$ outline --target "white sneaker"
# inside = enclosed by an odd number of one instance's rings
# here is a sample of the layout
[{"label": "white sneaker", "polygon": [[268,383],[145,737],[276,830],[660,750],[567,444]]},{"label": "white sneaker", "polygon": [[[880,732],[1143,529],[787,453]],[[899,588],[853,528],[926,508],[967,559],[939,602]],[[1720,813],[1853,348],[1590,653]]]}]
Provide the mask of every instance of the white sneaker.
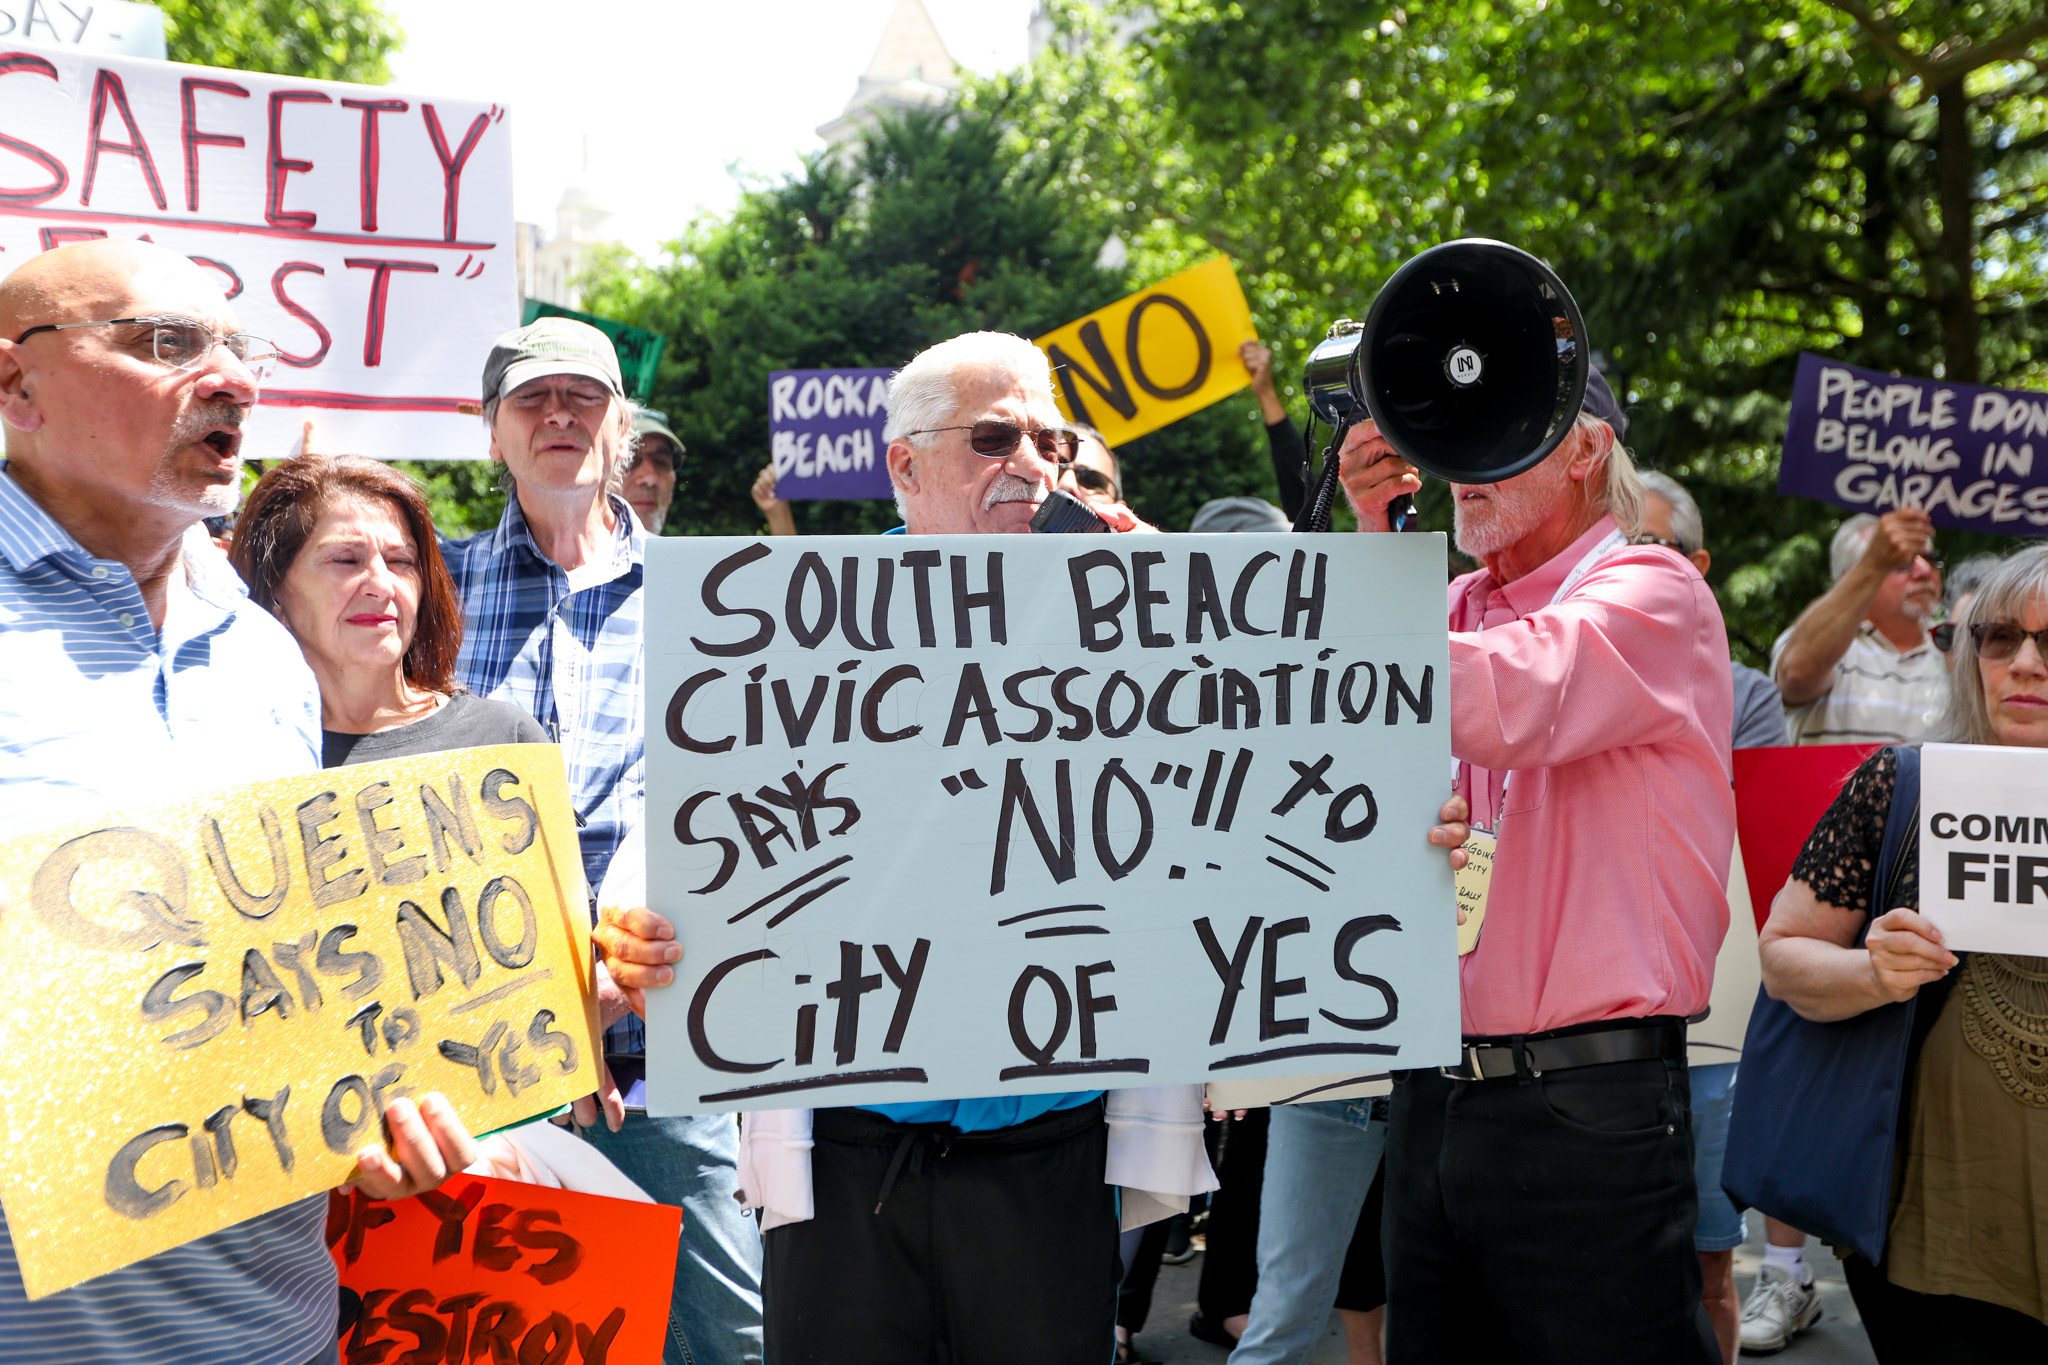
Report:
[{"label": "white sneaker", "polygon": [[1767,1263],[1761,1268],[1753,1289],[1742,1307],[1739,1338],[1741,1352],[1752,1354],[1774,1354],[1786,1348],[1796,1336],[1813,1326],[1822,1316],[1817,1287],[1811,1284],[1802,1285],[1789,1275]]}]

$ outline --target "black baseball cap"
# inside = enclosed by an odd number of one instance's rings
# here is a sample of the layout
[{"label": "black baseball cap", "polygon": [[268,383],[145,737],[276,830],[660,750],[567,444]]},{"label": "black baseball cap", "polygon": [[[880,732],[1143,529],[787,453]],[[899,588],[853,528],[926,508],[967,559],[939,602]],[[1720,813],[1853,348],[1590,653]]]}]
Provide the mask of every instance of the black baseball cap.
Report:
[{"label": "black baseball cap", "polygon": [[1625,439],[1628,418],[1607,381],[1598,367],[1589,365],[1586,387],[1581,406],[1582,411],[1607,423],[1612,430],[1617,441]]}]

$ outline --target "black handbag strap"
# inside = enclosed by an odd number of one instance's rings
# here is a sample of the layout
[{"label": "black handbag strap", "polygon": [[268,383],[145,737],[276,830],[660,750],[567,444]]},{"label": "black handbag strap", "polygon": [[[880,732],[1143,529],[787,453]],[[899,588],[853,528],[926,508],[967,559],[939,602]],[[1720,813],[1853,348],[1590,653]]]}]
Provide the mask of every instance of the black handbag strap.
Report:
[{"label": "black handbag strap", "polygon": [[1907,869],[1917,865],[1920,818],[1920,753],[1915,745],[1891,745],[1895,763],[1895,781],[1882,838],[1870,911],[1855,941],[1861,946],[1872,923],[1880,916],[1899,906]]}]

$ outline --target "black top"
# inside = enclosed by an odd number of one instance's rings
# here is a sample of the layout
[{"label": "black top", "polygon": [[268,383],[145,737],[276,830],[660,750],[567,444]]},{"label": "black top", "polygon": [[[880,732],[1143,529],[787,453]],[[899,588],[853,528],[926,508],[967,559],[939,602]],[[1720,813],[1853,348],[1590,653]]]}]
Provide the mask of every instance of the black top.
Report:
[{"label": "black top", "polygon": [[331,767],[486,745],[549,742],[546,732],[534,718],[511,704],[458,691],[431,715],[410,724],[364,736],[323,730],[323,767]]},{"label": "black top", "polygon": [[[1896,781],[1896,756],[1889,745],[1866,759],[1853,773],[1810,836],[1794,864],[1790,875],[1805,882],[1819,900],[1842,909],[1869,913],[1885,826]],[[1918,906],[1918,861],[1916,845],[1898,871],[1899,905],[1910,908]],[[1886,906],[1876,912],[1882,914],[1897,906]]]},{"label": "black top", "polygon": [[1308,496],[1310,483],[1307,463],[1309,454],[1303,436],[1288,417],[1284,415],[1281,420],[1266,426],[1270,454],[1276,478],[1279,505],[1290,519],[1297,518]]}]

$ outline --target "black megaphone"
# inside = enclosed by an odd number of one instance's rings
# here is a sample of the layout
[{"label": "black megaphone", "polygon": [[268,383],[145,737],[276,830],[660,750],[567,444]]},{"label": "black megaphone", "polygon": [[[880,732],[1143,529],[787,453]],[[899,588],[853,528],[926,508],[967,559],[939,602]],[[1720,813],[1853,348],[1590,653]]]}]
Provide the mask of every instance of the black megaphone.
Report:
[{"label": "black megaphone", "polygon": [[[1537,257],[1503,242],[1471,237],[1429,248],[1406,262],[1379,292],[1363,324],[1340,319],[1308,358],[1304,383],[1313,413],[1335,429],[1318,483],[1296,523],[1296,531],[1327,530],[1336,484],[1337,453],[1349,427],[1370,417],[1397,454],[1427,473],[1454,483],[1494,483],[1520,474],[1545,459],[1572,429],[1583,399],[1590,361],[1580,311],[1560,279]],[[1412,500],[1403,497],[1388,511],[1400,530],[1413,521]]]}]

